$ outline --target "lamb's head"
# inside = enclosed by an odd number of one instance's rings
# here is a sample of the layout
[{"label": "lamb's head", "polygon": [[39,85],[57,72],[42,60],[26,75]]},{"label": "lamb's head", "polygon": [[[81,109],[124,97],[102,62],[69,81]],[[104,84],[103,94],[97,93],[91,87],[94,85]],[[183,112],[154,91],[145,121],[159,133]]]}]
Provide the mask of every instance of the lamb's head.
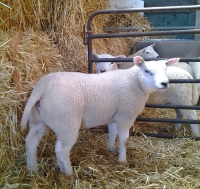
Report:
[{"label": "lamb's head", "polygon": [[141,56],[145,59],[148,58],[159,58],[159,54],[155,51],[153,47],[157,44],[155,43],[142,49],[138,51],[137,51],[136,55]]},{"label": "lamb's head", "polygon": [[149,87],[156,90],[163,90],[167,88],[168,86],[169,81],[167,75],[166,77],[166,72],[167,66],[170,66],[178,62],[179,60],[179,58],[173,58],[168,60],[150,61],[144,61],[143,57],[137,56],[133,58],[134,60],[135,65],[139,67],[141,73],[144,80],[145,84]]},{"label": "lamb's head", "polygon": [[[97,62],[96,67],[96,73],[101,73],[109,71],[117,70],[118,69],[117,64],[118,63],[112,62]],[[126,56],[124,55],[113,56],[109,54],[102,54],[96,55],[98,54],[94,54],[92,55],[96,57],[94,58],[126,58]]]}]

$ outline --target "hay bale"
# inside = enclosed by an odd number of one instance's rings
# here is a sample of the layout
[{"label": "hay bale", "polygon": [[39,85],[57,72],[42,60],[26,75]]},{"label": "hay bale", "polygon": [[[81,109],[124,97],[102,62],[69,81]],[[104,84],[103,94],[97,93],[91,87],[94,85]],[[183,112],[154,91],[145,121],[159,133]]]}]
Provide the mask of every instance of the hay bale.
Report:
[{"label": "hay bale", "polygon": [[[58,49],[56,49],[49,37],[46,33],[40,31],[34,32],[30,30],[26,32],[22,32],[20,41],[18,47],[18,53],[15,54],[15,66],[12,63],[13,57],[13,46],[15,39],[15,35],[10,32],[10,40],[1,30],[0,40],[1,44],[0,58],[1,62],[0,67],[1,78],[0,89],[1,104],[0,111],[0,120],[1,126],[0,130],[1,150],[0,156],[1,162],[1,171],[2,175],[10,166],[16,166],[19,155],[24,158],[23,152],[23,144],[24,136],[20,134],[19,127],[19,123],[24,106],[26,98],[21,97],[27,97],[37,81],[44,75],[50,72],[55,71],[64,71],[62,64],[64,61],[63,57],[58,53]],[[15,67],[19,70],[21,78],[22,89],[19,91],[16,86],[14,82],[14,77]],[[1,179],[5,180],[4,175]],[[12,171],[12,168],[9,170]]]}]

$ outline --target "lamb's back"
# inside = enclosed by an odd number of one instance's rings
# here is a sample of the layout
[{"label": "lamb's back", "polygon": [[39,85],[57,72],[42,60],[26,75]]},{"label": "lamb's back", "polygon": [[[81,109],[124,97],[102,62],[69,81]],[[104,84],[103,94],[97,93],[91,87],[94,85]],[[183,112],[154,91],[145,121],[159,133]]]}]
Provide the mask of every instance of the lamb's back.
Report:
[{"label": "lamb's back", "polygon": [[133,69],[134,70],[118,70],[114,72],[108,72],[101,74],[88,74],[69,72],[60,72],[51,74],[45,78],[48,82],[47,81],[45,92],[44,92],[42,105],[46,107],[45,111],[49,111],[49,109],[53,109],[59,115],[64,113],[62,112],[76,111],[78,110],[79,114],[83,114],[83,120],[86,127],[91,127],[93,126],[107,124],[117,111],[125,114],[131,112],[137,116],[142,110],[142,104],[144,104],[147,97],[139,87],[139,78],[137,70]]}]

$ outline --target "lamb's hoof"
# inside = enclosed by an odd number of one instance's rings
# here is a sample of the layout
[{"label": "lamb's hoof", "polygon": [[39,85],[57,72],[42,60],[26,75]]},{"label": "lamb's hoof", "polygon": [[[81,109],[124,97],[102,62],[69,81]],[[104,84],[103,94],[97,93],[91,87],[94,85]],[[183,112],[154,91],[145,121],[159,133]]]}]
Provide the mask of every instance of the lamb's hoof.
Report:
[{"label": "lamb's hoof", "polygon": [[28,176],[33,176],[38,174],[38,171],[36,170],[28,169]]},{"label": "lamb's hoof", "polygon": [[65,171],[67,170],[63,171],[60,171],[63,173],[67,176],[72,176],[73,172],[74,171],[69,170],[71,171]]},{"label": "lamb's hoof", "polygon": [[122,159],[118,158],[119,161],[124,164],[128,164],[128,161],[126,159]]},{"label": "lamb's hoof", "polygon": [[107,150],[110,152],[114,153],[115,151],[115,147],[113,145],[107,144]]},{"label": "lamb's hoof", "polygon": [[182,123],[176,123],[175,125],[175,129],[176,131],[180,131],[182,126]]},{"label": "lamb's hoof", "polygon": [[68,176],[71,176],[73,174],[73,170],[71,166],[72,165],[66,166],[65,166],[63,162],[61,162],[61,166],[59,166],[61,172]]},{"label": "lamb's hoof", "polygon": [[191,131],[194,137],[200,137],[200,134],[198,124],[195,128],[195,126],[191,126]]}]

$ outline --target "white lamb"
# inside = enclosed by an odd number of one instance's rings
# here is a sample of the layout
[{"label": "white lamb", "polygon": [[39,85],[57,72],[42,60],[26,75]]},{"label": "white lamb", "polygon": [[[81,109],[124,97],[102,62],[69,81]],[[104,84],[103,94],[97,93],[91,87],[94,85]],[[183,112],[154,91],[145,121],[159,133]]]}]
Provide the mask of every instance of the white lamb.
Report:
[{"label": "white lamb", "polygon": [[[136,56],[140,56],[144,58],[144,59],[149,58],[159,58],[159,56],[157,52],[155,51],[153,47],[157,44],[155,43],[142,49],[138,51],[132,55],[131,55],[126,58],[132,58]],[[122,63],[118,63],[119,70],[120,69],[126,69],[131,67],[135,64],[132,62],[120,62]]]},{"label": "white lamb", "polygon": [[[96,73],[102,73],[106,71],[112,71],[114,68],[114,70],[119,68],[116,66],[118,66],[117,63],[111,62],[106,62],[108,63],[104,62],[99,62],[97,63],[96,64]],[[100,54],[99,53],[98,58],[126,58],[126,56],[124,55],[113,56],[109,54]],[[95,55],[94,53],[93,56],[97,57],[96,53]]]},{"label": "white lamb", "polygon": [[[157,44],[155,43],[142,49],[138,51],[132,55],[131,55],[126,58],[133,58],[135,56],[140,56],[144,58],[144,59],[149,58],[159,58],[159,54],[155,51],[153,47]],[[194,78],[194,75],[192,67],[187,63],[185,62],[177,62],[177,63],[173,65],[173,66],[181,68],[185,70],[189,73],[190,73],[193,78]],[[132,62],[118,62],[117,65],[115,63],[113,66],[118,66],[119,69],[127,69],[133,66],[135,64]],[[99,73],[98,69],[99,70],[100,69],[101,69],[103,73],[103,69],[108,71],[108,67],[105,68],[105,64],[102,64],[98,63],[96,67],[97,71],[95,72]],[[124,55],[120,55],[118,56],[113,56],[113,58],[118,58],[116,57],[125,58]],[[105,54],[101,54],[102,58],[110,58],[105,56],[107,55]],[[112,70],[112,65],[110,65],[110,71]],[[200,93],[200,84],[199,86],[199,95]],[[198,74],[199,72],[194,72]],[[200,74],[199,74],[199,78],[200,78]],[[196,66],[197,65],[193,66],[196,67]],[[101,58],[100,56],[99,58]],[[200,67],[200,65],[198,66]],[[200,68],[198,69],[200,70]]]},{"label": "white lamb", "polygon": [[21,122],[21,129],[24,130],[29,119],[30,130],[25,140],[26,144],[27,164],[29,170],[37,171],[37,160],[36,155],[39,142],[46,132],[47,125],[57,134],[57,140],[55,150],[58,164],[61,171],[70,176],[73,172],[70,160],[70,151],[77,139],[80,128],[89,128],[110,123],[117,124],[116,128],[109,131],[108,150],[113,149],[112,143],[118,134],[119,140],[119,158],[122,162],[126,162],[126,142],[129,136],[129,130],[133,124],[136,118],[143,110],[150,93],[156,90],[162,90],[167,88],[168,84],[168,79],[166,75],[166,67],[175,63],[180,59],[176,58],[169,60],[146,62],[140,56],[134,57],[135,66],[129,69],[113,71],[100,74],[89,74],[70,72],[62,72],[52,73],[45,76],[37,83],[25,107]]},{"label": "white lamb", "polygon": [[192,68],[188,63],[184,62],[178,62],[172,66],[177,67],[184,69],[185,70],[194,78],[194,73]]},{"label": "white lamb", "polygon": [[[150,98],[148,99],[148,103],[152,103],[165,104],[167,103],[175,105],[196,105],[198,101],[198,96],[197,85],[194,83],[184,83],[180,84],[170,84],[168,89],[164,91],[156,91],[150,94]],[[174,67],[174,63],[173,65],[167,68],[167,72],[166,73],[168,78],[171,79],[193,79],[191,75],[186,71],[180,68],[176,67]],[[194,110],[179,109],[175,109],[177,117],[177,119],[182,119],[184,114],[188,119],[195,120],[197,119],[196,111]],[[115,63],[111,66],[107,66],[110,64],[108,63],[102,63],[101,66],[104,67],[104,72],[105,72],[118,69],[117,65],[113,65],[117,63]],[[194,136],[198,137],[200,136],[198,124],[190,124],[191,130]],[[180,130],[182,123],[176,123],[175,126],[176,130]],[[111,54],[109,58],[114,58]],[[109,54],[107,54],[106,56],[107,59],[109,56]],[[104,58],[106,57],[101,56],[99,57]],[[100,73],[102,72],[98,72],[96,73]]]},{"label": "white lamb", "polygon": [[[194,78],[196,79],[200,79],[200,62],[189,62],[189,64],[192,68],[194,74]],[[200,96],[200,83],[197,83],[197,88],[199,96]]]}]

